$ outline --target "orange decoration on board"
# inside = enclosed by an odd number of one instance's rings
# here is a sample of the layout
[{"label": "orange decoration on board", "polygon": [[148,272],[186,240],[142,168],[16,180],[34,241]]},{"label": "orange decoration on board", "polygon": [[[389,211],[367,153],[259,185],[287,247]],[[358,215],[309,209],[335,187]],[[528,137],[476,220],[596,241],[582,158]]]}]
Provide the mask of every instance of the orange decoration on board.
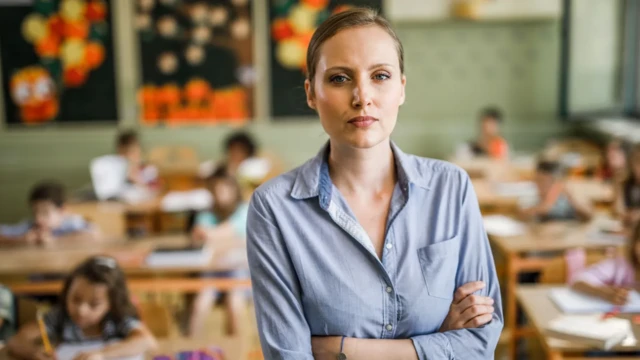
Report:
[{"label": "orange decoration on board", "polygon": [[301,0],[302,4],[306,5],[311,8],[318,10],[321,10],[327,7],[329,3],[329,0]]},{"label": "orange decoration on board", "polygon": [[79,21],[75,21],[65,22],[64,27],[64,36],[69,38],[84,39],[88,37],[90,29],[90,23],[86,21],[81,20]]},{"label": "orange decoration on board", "polygon": [[61,17],[57,15],[52,15],[48,20],[48,24],[49,32],[54,35],[60,38],[60,37],[64,36],[65,30],[65,22]]},{"label": "orange decoration on board", "polygon": [[102,44],[95,42],[91,42],[86,45],[85,50],[85,61],[89,68],[92,69],[98,68],[104,60],[105,56],[105,50]]},{"label": "orange decoration on board", "polygon": [[276,19],[272,24],[271,28],[272,32],[272,36],[275,41],[280,41],[288,38],[294,35],[294,30],[289,20],[287,19]]},{"label": "orange decoration on board", "polygon": [[199,79],[191,79],[185,86],[184,92],[184,96],[186,100],[191,102],[193,101],[198,102],[204,100],[211,89],[210,85],[205,80]]},{"label": "orange decoration on board", "polygon": [[49,32],[49,35],[37,42],[35,48],[37,54],[41,57],[46,58],[46,57],[53,58],[59,56],[60,46],[60,39],[56,36]]},{"label": "orange decoration on board", "polygon": [[87,73],[87,69],[81,66],[73,66],[75,67],[70,67],[64,70],[63,76],[64,84],[68,87],[79,87],[85,83],[88,75]]},{"label": "orange decoration on board", "polygon": [[96,22],[105,20],[107,12],[107,8],[106,4],[102,1],[92,1],[87,4],[85,11],[85,15],[88,20],[92,22]]},{"label": "orange decoration on board", "polygon": [[20,115],[22,122],[29,124],[37,124],[53,120],[58,114],[59,108],[57,94],[54,83],[48,71],[39,66],[30,66],[19,70],[13,74],[9,84],[12,100],[20,110]]}]

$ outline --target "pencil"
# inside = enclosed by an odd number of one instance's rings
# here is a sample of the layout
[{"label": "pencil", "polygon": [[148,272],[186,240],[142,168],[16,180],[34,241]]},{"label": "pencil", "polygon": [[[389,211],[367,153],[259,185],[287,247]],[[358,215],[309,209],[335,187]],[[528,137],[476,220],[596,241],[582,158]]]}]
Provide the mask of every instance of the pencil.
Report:
[{"label": "pencil", "polygon": [[42,314],[39,310],[37,313],[37,319],[42,339],[45,350],[45,352],[49,355],[53,355],[53,351],[45,326]]}]

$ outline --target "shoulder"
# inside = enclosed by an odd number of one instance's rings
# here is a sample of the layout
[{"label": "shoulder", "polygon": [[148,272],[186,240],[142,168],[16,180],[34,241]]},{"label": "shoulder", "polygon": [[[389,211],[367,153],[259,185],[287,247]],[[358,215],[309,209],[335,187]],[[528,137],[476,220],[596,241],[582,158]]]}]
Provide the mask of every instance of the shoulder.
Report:
[{"label": "shoulder", "polygon": [[402,157],[402,165],[411,182],[431,188],[439,189],[443,186],[452,187],[450,186],[458,187],[465,186],[469,180],[467,172],[458,166],[447,161],[407,154]]},{"label": "shoulder", "polygon": [[264,202],[272,199],[283,198],[290,196],[292,190],[298,176],[298,175],[304,171],[304,165],[303,165],[283,174],[269,180],[260,186],[254,191],[251,203],[252,203],[257,199]]},{"label": "shoulder", "polygon": [[11,225],[4,225],[0,224],[0,234],[6,236],[12,237],[21,236],[25,234],[30,230],[32,226],[32,222],[29,220],[24,220],[24,221]]}]

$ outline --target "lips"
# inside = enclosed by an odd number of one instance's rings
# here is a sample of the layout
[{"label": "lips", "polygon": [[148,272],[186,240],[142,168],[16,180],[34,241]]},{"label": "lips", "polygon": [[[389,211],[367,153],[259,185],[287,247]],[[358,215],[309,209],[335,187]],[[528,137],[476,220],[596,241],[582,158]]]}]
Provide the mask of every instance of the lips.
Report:
[{"label": "lips", "polygon": [[348,121],[348,123],[353,125],[359,128],[365,128],[369,126],[378,121],[376,118],[369,116],[357,116],[359,117],[355,117]]}]

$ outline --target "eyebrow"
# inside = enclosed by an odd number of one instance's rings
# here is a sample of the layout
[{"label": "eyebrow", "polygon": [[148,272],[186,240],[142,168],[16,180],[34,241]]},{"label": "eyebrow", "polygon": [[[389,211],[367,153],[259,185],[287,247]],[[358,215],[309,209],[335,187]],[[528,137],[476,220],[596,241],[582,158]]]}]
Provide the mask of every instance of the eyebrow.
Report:
[{"label": "eyebrow", "polygon": [[[344,66],[333,66],[335,67],[328,68],[326,71],[340,70],[345,71],[352,71],[352,69],[348,67]],[[371,66],[370,66],[368,70],[371,70],[376,68],[388,66],[386,67],[392,67],[392,65],[387,63],[379,63]]]}]

